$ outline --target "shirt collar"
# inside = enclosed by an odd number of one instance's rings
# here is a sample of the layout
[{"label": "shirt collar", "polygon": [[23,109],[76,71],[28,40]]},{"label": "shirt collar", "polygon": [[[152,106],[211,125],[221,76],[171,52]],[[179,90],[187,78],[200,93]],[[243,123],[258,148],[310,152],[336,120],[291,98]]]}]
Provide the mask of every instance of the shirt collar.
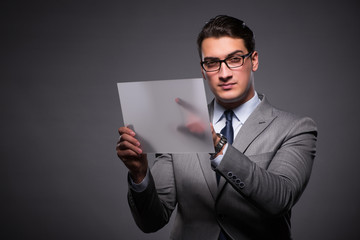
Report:
[{"label": "shirt collar", "polygon": [[[243,124],[244,124],[247,119],[253,111],[261,101],[258,96],[256,90],[254,95],[250,100],[246,102],[234,109],[232,109],[237,119]],[[214,102],[214,111],[213,122],[215,123],[219,122],[222,118],[223,114],[226,109],[220,105],[215,101]]]}]

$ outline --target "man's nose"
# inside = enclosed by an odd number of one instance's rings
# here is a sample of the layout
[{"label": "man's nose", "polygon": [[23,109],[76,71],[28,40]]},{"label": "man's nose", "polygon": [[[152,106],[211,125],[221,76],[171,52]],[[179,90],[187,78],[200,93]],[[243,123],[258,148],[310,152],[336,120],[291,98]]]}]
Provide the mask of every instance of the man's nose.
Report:
[{"label": "man's nose", "polygon": [[219,78],[220,79],[224,81],[225,81],[232,77],[233,72],[232,71],[225,63],[226,62],[222,62],[222,63],[219,70],[218,74]]}]

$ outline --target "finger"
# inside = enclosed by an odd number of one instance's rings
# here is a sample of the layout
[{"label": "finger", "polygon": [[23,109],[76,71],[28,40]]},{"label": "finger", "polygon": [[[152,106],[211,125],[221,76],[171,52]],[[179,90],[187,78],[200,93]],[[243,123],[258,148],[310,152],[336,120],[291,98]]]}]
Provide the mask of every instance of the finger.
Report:
[{"label": "finger", "polygon": [[200,122],[193,122],[195,123],[191,123],[186,126],[190,132],[198,134],[203,134],[205,131],[205,126]]},{"label": "finger", "polygon": [[210,123],[212,133],[213,132],[215,132],[214,128],[212,123]]},{"label": "finger", "polygon": [[126,161],[132,159],[138,159],[140,156],[142,152],[143,151],[139,148],[134,147],[130,146],[124,146],[128,143],[121,143],[117,145],[116,150],[118,156],[121,160],[125,162]]},{"label": "finger", "polygon": [[120,144],[118,143],[124,142],[128,142],[137,147],[140,147],[141,144],[140,143],[136,138],[132,136],[127,134],[122,134],[124,135],[121,135],[117,143]]},{"label": "finger", "polygon": [[[118,142],[118,143],[124,140],[126,141],[130,141],[131,142],[135,145],[140,145],[140,143],[134,138],[136,134],[135,133],[134,131],[127,127],[120,127],[118,130],[120,136]],[[129,136],[131,137],[126,137]]]},{"label": "finger", "polygon": [[125,150],[130,150],[136,153],[137,154],[141,154],[142,152],[142,148],[141,150],[140,145],[135,145],[128,141],[122,141],[117,144],[117,148],[115,149],[122,151],[120,150],[127,151]]},{"label": "finger", "polygon": [[127,127],[120,127],[118,130],[120,136],[124,134],[128,134],[129,135],[134,136],[136,135],[134,131]]},{"label": "finger", "polygon": [[196,113],[197,113],[197,112],[194,106],[189,103],[178,97],[178,98],[175,99],[176,103],[177,103],[183,107],[191,112]]},{"label": "finger", "polygon": [[134,150],[129,149],[123,150],[117,149],[117,154],[120,159],[124,161],[128,161],[130,159],[139,159],[141,155],[136,152],[132,151]]}]

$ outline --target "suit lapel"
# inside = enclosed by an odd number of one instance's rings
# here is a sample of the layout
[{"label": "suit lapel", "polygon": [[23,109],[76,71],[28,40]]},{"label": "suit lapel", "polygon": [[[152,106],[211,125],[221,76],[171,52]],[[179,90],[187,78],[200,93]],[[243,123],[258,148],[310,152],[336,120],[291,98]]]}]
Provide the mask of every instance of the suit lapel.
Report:
[{"label": "suit lapel", "polygon": [[245,122],[241,128],[235,139],[234,138],[233,146],[243,153],[244,153],[249,146],[261,132],[263,132],[276,117],[272,112],[272,107],[266,100],[265,96],[258,94],[262,100],[258,107],[254,111]]}]

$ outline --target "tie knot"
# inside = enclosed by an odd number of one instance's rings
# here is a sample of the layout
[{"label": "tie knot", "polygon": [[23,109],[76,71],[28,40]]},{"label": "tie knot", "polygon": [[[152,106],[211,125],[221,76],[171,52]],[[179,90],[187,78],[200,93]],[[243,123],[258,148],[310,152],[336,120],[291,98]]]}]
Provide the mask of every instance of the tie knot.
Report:
[{"label": "tie knot", "polygon": [[232,121],[233,113],[233,111],[231,110],[226,110],[224,113],[225,117],[227,121]]}]

